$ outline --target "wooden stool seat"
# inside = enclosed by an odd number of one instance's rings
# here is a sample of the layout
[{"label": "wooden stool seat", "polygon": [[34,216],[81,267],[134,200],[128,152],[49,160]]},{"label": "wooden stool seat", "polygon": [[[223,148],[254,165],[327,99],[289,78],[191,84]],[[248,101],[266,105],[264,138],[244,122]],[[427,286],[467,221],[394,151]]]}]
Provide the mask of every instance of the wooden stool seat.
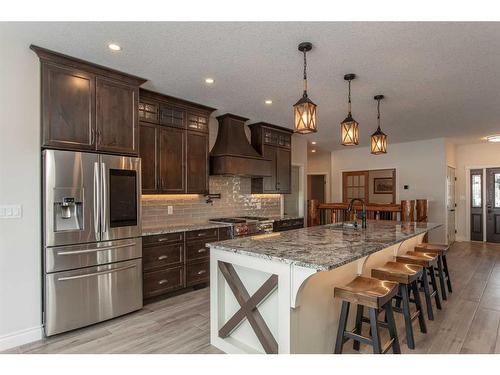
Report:
[{"label": "wooden stool seat", "polygon": [[378,309],[388,301],[392,299],[397,292],[398,284],[391,281],[379,280],[367,277],[359,276],[345,286],[335,287],[334,292],[335,297],[345,301]]},{"label": "wooden stool seat", "polygon": [[419,252],[423,252],[436,253],[440,255],[443,255],[447,253],[449,249],[449,245],[443,244],[422,243],[419,244],[415,246],[415,251]]},{"label": "wooden stool seat", "polygon": [[414,264],[408,264],[390,261],[381,267],[376,268],[371,270],[371,276],[378,279],[383,280],[393,281],[402,284],[410,284],[415,281],[421,276],[423,268],[422,266]]},{"label": "wooden stool seat", "polygon": [[437,264],[438,256],[437,254],[424,252],[408,251],[406,254],[400,255],[396,257],[396,261],[398,262],[412,264],[416,264],[426,268]]}]

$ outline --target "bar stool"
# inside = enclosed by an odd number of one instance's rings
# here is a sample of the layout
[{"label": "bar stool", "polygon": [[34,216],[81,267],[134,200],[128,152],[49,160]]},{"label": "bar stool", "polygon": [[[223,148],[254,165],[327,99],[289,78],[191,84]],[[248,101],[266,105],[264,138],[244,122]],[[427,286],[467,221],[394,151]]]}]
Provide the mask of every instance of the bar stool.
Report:
[{"label": "bar stool", "polygon": [[447,285],[448,293],[452,293],[451,279],[450,278],[447,262],[446,255],[449,249],[449,245],[441,244],[421,243],[416,246],[415,249],[416,252],[425,252],[434,253],[438,255],[438,266],[436,270],[440,281],[441,293],[443,300],[447,300],[446,283]]},{"label": "bar stool", "polygon": [[[401,263],[410,264],[415,264],[424,267],[424,270],[421,281],[425,297],[428,317],[429,320],[434,320],[432,304],[432,297],[434,297],[437,309],[442,310],[441,301],[437,285],[434,269],[437,263],[437,255],[430,253],[417,252],[413,251],[410,251],[405,254],[397,256],[396,261]],[[429,285],[432,286],[432,293],[430,290]],[[428,278],[428,272],[430,277],[430,281]]]},{"label": "bar stool", "polygon": [[[394,282],[378,280],[373,278],[358,276],[352,281],[344,286],[334,288],[334,297],[342,300],[342,305],[337,334],[335,349],[335,354],[342,354],[343,346],[347,340],[352,339],[357,346],[359,351],[359,342],[372,345],[374,354],[381,354],[385,353],[392,347],[393,353],[397,354],[401,353],[398,339],[391,301],[396,294],[398,284]],[[346,327],[351,303],[357,304],[356,327],[351,331],[346,331]],[[370,318],[366,320],[370,323],[371,337],[361,336],[361,325],[363,320],[363,311],[364,307],[368,308]],[[379,326],[389,329],[390,339],[382,348],[380,340]],[[385,311],[387,322],[378,321],[378,316],[381,311]]]},{"label": "bar stool", "polygon": [[[393,310],[403,314],[405,323],[407,342],[409,349],[415,349],[415,343],[412,324],[414,320],[418,318],[421,333],[427,333],[427,329],[425,321],[417,283],[423,273],[423,267],[415,264],[409,264],[394,262],[388,262],[383,266],[371,270],[371,275],[377,279],[393,281],[399,283],[398,294],[393,298],[402,302],[403,307],[402,309],[397,305]],[[415,303],[416,311],[412,316],[410,310],[410,302]],[[410,292],[413,292],[413,299],[410,298]]]}]

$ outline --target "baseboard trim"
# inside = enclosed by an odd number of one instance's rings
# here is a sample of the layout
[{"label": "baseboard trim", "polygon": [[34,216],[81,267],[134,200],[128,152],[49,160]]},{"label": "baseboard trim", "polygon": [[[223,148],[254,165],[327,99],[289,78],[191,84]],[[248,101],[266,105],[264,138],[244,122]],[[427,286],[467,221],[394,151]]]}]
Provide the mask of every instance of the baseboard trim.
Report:
[{"label": "baseboard trim", "polygon": [[42,326],[36,326],[15,332],[0,336],[0,351],[8,350],[9,349],[35,341],[42,339],[43,335],[43,331]]}]

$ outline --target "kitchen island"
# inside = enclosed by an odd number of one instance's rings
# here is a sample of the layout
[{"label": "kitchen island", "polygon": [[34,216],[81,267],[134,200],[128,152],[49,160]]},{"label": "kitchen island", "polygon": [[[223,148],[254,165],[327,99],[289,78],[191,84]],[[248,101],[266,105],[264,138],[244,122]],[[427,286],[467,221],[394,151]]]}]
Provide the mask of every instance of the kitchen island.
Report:
[{"label": "kitchen island", "polygon": [[421,242],[424,234],[440,225],[431,223],[404,223],[377,221],[369,221],[366,229],[356,229],[344,227],[340,224],[333,224],[210,243],[211,323],[211,344],[227,353],[332,353],[340,314],[340,302],[333,299],[334,286],[346,284],[358,275],[370,276],[371,269],[382,265],[397,255],[413,249],[416,244]]}]

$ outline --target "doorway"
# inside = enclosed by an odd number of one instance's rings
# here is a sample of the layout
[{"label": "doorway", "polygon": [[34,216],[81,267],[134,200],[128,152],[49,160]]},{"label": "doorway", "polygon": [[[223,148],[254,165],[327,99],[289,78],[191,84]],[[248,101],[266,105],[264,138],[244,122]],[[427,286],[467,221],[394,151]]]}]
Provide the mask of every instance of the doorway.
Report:
[{"label": "doorway", "polygon": [[303,208],[304,204],[303,199],[303,176],[302,178],[303,168],[297,165],[292,165],[291,172],[291,183],[290,194],[283,194],[283,214],[290,216],[297,216],[295,217],[303,216]]},{"label": "doorway", "polygon": [[323,175],[308,175],[308,200],[312,199],[316,200],[320,203],[325,203],[326,199],[326,192],[325,188],[326,184],[326,175],[322,174]]},{"label": "doorway", "polygon": [[500,167],[476,169],[470,169],[470,239],[473,241],[485,241],[495,243],[500,243]]}]

